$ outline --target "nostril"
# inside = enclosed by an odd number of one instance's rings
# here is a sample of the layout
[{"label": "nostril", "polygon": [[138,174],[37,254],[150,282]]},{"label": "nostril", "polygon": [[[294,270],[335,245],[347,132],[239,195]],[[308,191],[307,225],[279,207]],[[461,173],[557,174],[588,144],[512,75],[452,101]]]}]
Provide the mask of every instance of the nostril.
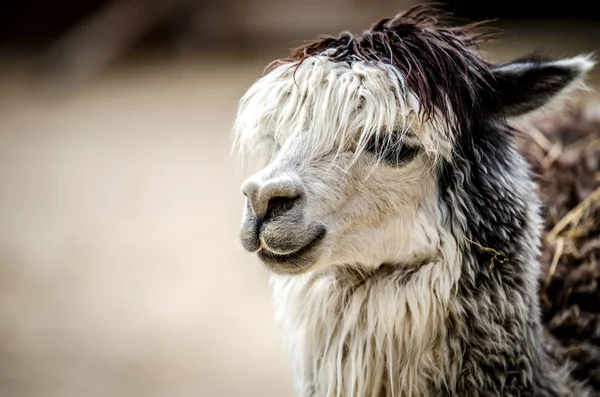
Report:
[{"label": "nostril", "polygon": [[299,194],[298,196],[284,197],[286,196],[277,196],[273,197],[268,201],[267,208],[266,217],[273,217],[278,216],[290,210],[297,203],[300,198]]}]

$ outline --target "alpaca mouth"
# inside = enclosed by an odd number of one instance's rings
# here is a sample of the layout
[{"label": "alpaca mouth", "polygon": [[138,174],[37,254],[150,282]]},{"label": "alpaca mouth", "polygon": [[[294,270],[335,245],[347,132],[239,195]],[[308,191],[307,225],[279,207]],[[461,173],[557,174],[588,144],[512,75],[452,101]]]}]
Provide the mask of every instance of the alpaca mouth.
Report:
[{"label": "alpaca mouth", "polygon": [[315,263],[318,257],[316,250],[323,240],[326,234],[325,228],[319,228],[316,232],[315,236],[306,244],[300,248],[290,253],[281,254],[270,250],[263,245],[257,252],[259,259],[273,271],[279,274],[297,274],[302,272]]}]

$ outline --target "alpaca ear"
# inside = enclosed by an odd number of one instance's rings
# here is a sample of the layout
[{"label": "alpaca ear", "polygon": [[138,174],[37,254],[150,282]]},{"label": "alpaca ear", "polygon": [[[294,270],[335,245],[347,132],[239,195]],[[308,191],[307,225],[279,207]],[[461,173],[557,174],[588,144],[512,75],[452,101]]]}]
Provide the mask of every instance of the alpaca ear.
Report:
[{"label": "alpaca ear", "polygon": [[536,58],[521,59],[492,67],[493,78],[490,84],[495,92],[491,105],[492,111],[499,111],[509,116],[519,116],[537,109],[546,104],[561,93],[565,93],[583,83],[583,79],[588,71],[593,67],[594,63],[589,56],[579,56],[568,58],[554,61]]}]

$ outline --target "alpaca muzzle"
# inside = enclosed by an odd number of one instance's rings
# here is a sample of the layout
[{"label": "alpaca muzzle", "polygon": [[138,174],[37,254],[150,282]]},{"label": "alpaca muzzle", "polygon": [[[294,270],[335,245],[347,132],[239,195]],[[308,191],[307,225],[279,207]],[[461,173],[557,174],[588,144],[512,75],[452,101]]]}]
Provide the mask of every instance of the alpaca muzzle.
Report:
[{"label": "alpaca muzzle", "polygon": [[280,177],[263,182],[252,179],[243,184],[242,192],[247,196],[240,233],[240,240],[244,248],[250,252],[256,252],[261,260],[275,271],[280,270],[276,267],[285,267],[288,274],[293,268],[305,267],[315,262],[317,258],[315,250],[326,234],[326,228],[319,222],[306,219],[303,211],[306,200],[302,184],[296,179]]}]

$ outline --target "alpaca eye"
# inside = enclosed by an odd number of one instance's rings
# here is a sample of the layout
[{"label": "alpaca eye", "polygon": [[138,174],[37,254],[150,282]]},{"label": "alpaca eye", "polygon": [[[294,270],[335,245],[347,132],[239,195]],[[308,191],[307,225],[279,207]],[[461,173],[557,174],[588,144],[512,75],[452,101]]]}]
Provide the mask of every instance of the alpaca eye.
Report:
[{"label": "alpaca eye", "polygon": [[404,165],[414,158],[418,154],[419,150],[418,146],[409,145],[400,141],[399,139],[389,139],[385,137],[379,137],[377,138],[373,138],[366,147],[366,151],[372,153],[375,157],[389,165],[397,167]]}]

